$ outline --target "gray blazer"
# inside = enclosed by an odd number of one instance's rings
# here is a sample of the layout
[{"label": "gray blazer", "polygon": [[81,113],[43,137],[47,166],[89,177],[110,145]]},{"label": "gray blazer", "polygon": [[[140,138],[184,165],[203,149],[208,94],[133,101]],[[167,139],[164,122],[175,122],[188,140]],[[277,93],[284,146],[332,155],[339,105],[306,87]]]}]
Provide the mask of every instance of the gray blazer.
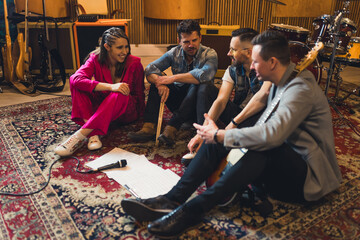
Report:
[{"label": "gray blazer", "polygon": [[[277,89],[274,100],[281,89],[285,88],[277,107],[264,124],[258,124],[252,127],[239,129],[234,129],[226,131],[224,142],[225,147],[235,148],[242,147],[257,151],[262,151],[271,149],[279,146],[285,142],[301,155],[308,165],[308,170],[304,188],[304,196],[306,200],[311,201],[317,200],[339,187],[341,180],[341,175],[335,153],[332,119],[327,99],[323,92],[316,82],[313,75],[309,71],[305,70],[287,84],[286,81],[296,65],[290,64],[281,81]],[[271,89],[267,104],[268,109],[271,105],[274,84]]]}]

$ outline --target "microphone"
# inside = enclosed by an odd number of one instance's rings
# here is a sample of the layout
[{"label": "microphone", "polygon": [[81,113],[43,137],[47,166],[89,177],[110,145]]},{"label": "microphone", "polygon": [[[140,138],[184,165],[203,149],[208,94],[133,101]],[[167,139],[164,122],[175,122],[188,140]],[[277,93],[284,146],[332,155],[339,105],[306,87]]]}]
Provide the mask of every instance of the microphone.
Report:
[{"label": "microphone", "polygon": [[103,166],[96,169],[92,170],[93,172],[97,171],[101,171],[110,169],[119,168],[125,167],[127,165],[127,161],[125,159],[121,159],[123,160],[120,160],[114,163]]}]

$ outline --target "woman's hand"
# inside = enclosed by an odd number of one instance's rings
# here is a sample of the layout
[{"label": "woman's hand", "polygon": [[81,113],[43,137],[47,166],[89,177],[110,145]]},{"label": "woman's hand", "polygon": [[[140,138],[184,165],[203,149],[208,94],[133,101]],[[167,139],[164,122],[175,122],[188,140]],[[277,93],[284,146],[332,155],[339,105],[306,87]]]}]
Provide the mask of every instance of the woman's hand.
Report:
[{"label": "woman's hand", "polygon": [[127,83],[121,83],[123,82],[119,83],[112,84],[111,89],[112,92],[119,92],[126,96],[128,96],[130,93],[130,89]]}]

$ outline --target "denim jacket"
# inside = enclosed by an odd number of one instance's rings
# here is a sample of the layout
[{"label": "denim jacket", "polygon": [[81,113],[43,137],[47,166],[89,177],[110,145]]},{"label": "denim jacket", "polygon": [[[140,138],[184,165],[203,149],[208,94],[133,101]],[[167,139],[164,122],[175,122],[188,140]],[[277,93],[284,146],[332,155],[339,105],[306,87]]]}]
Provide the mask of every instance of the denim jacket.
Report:
[{"label": "denim jacket", "polygon": [[153,74],[162,75],[160,74],[170,66],[173,74],[187,73],[187,72],[191,73],[193,77],[199,81],[199,83],[209,82],[213,82],[215,74],[217,70],[218,65],[218,61],[217,54],[215,50],[204,46],[200,44],[199,49],[193,59],[192,64],[188,64],[185,57],[185,53],[181,46],[179,45],[166,52],[163,56],[149,64],[144,71],[146,76]]},{"label": "denim jacket", "polygon": [[[262,82],[257,79],[256,74],[254,70],[250,71],[249,76],[248,78],[246,75],[246,71],[242,65],[238,67],[232,66],[229,67],[229,71],[230,75],[234,82],[235,92],[235,94],[233,102],[238,105],[241,105],[242,103],[246,98],[249,92],[249,89],[254,95],[261,88],[262,84]],[[250,82],[249,80],[250,77]]]}]

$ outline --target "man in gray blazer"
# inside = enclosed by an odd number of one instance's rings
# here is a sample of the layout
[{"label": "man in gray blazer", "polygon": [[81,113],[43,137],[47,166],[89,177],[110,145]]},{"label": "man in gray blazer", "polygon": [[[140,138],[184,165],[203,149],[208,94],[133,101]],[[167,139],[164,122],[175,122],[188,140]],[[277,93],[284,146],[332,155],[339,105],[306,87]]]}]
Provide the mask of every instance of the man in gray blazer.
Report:
[{"label": "man in gray blazer", "polygon": [[[205,141],[177,184],[167,194],[149,199],[123,200],[122,205],[125,211],[140,221],[154,221],[148,225],[148,231],[158,237],[174,237],[191,228],[201,223],[204,215],[226,197],[243,190],[249,184],[253,184],[264,189],[271,197],[284,201],[304,203],[318,200],[340,186],[341,175],[335,154],[335,150],[331,114],[326,97],[316,82],[313,75],[307,69],[297,75],[294,71],[295,65],[290,62],[290,52],[287,40],[281,33],[274,31],[265,31],[253,40],[252,63],[251,68],[255,70],[259,80],[272,82],[272,86],[268,97],[261,100],[265,110],[257,123],[251,127],[238,129],[220,130],[212,120],[205,113],[205,117],[209,124],[205,126],[194,124],[200,137]],[[247,152],[213,185],[201,194],[188,201],[187,200],[200,184],[210,176],[231,148],[246,148]]]}]

